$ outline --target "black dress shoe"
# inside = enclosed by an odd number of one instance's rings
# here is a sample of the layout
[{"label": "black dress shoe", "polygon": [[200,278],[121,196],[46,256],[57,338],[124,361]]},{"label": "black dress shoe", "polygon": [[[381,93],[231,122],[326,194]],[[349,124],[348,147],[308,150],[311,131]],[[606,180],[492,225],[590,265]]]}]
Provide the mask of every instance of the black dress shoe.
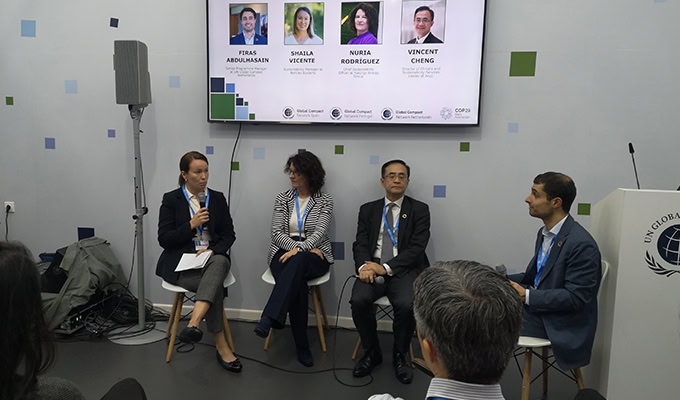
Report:
[{"label": "black dress shoe", "polygon": [[381,351],[372,351],[368,350],[370,351],[366,351],[362,358],[357,362],[353,370],[353,377],[364,377],[370,374],[374,368],[382,362],[382,355]]},{"label": "black dress shoe", "polygon": [[220,352],[216,352],[216,357],[219,364],[226,370],[231,372],[240,373],[242,370],[242,365],[239,359],[237,357],[234,361],[230,362],[227,362],[223,360],[219,353]]},{"label": "black dress shoe", "polygon": [[395,372],[396,377],[401,383],[408,384],[412,382],[413,378],[413,370],[408,364],[405,357],[403,353],[395,353],[393,357],[393,364]]},{"label": "black dress shoe", "polygon": [[299,362],[306,367],[312,367],[313,365],[313,359],[312,354],[309,348],[305,348],[301,349],[297,349],[297,357]]},{"label": "black dress shoe", "polygon": [[201,341],[203,333],[199,328],[195,327],[185,327],[180,333],[178,337],[182,343],[196,343]]}]

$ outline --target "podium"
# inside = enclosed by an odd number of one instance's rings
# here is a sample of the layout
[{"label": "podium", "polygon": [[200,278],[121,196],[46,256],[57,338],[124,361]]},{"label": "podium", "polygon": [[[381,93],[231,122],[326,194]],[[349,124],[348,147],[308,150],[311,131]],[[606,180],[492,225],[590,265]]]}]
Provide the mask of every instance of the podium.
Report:
[{"label": "podium", "polygon": [[603,258],[610,262],[609,274],[600,291],[599,300],[599,319],[591,363],[584,371],[586,386],[598,389],[607,399],[677,399],[680,392],[680,192],[669,191],[616,189],[593,207],[591,233],[597,242]]}]

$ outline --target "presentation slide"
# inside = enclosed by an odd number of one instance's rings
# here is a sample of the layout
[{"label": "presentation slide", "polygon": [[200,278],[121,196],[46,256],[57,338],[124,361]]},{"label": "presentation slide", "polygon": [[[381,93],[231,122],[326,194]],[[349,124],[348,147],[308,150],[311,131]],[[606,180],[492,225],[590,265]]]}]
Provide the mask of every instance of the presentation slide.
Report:
[{"label": "presentation slide", "polygon": [[319,2],[281,2],[241,3],[224,0],[207,0],[208,58],[208,121],[263,122],[477,125],[479,120],[480,91],[485,10],[485,0],[393,0],[358,2],[331,1]]}]

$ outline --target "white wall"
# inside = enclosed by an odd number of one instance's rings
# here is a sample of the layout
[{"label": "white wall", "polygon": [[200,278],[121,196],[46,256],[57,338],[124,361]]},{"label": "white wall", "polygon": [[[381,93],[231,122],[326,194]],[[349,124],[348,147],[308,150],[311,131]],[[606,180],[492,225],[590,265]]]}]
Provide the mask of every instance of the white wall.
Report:
[{"label": "white wall", "polygon": [[[680,58],[677,47],[679,4],[671,1],[568,1],[488,1],[487,26],[484,60],[481,126],[474,128],[244,125],[237,154],[241,170],[234,172],[232,210],[237,236],[233,251],[233,267],[238,280],[226,304],[228,308],[262,309],[271,288],[259,279],[265,268],[273,196],[288,185],[282,169],[287,156],[304,147],[321,157],[327,172],[327,190],[335,199],[335,218],[331,240],[345,243],[345,260],[336,261],[331,285],[323,288],[329,314],[334,314],[343,280],[352,273],[351,248],[359,204],[380,197],[379,166],[369,164],[370,155],[378,155],[381,163],[392,158],[403,158],[413,167],[409,194],[430,204],[432,215],[432,239],[427,251],[431,260],[473,259],[492,264],[504,262],[511,270],[525,269],[540,221],[531,218],[523,201],[536,174],[555,169],[571,175],[578,187],[577,203],[596,203],[616,187],[633,187],[635,182],[626,143],[635,142],[641,182],[645,188],[674,189],[679,185],[676,153],[680,146],[678,105]],[[162,290],[153,272],[161,250],[156,241],[157,210],[163,193],[176,187],[178,157],[188,150],[212,147],[210,187],[227,191],[230,153],[239,126],[206,123],[206,56],[205,1],[72,1],[68,2],[3,0],[0,24],[0,201],[16,201],[17,213],[9,215],[10,239],[24,241],[34,253],[54,250],[77,240],[77,226],[94,227],[98,236],[108,239],[128,273],[132,254],[134,202],[132,180],[134,175],[131,124],[126,108],[115,104],[112,59],[114,39],[138,39],[148,44],[153,100],[142,121],[142,146],[147,197],[151,211],[146,221],[146,291],[153,302],[170,303],[170,295]],[[509,78],[511,51],[537,51],[537,70],[534,78]],[[20,20],[37,20],[36,38],[20,37]],[[78,80],[78,94],[64,94],[64,80]],[[447,198],[433,198],[433,185],[447,185]],[[56,150],[44,150],[44,137],[56,138]],[[253,160],[253,148],[265,147],[265,160]],[[180,76],[181,88],[169,88],[169,76]],[[459,153],[459,142],[471,142],[470,153]],[[119,18],[119,29],[109,28],[109,17]],[[575,216],[580,223],[590,227],[590,216]],[[334,155],[337,143],[345,146],[345,155]],[[5,106],[4,96],[14,96],[15,106]],[[508,133],[509,123],[519,123],[518,133]],[[116,129],[116,138],[107,138],[107,129]],[[345,293],[342,315],[349,315]]]}]

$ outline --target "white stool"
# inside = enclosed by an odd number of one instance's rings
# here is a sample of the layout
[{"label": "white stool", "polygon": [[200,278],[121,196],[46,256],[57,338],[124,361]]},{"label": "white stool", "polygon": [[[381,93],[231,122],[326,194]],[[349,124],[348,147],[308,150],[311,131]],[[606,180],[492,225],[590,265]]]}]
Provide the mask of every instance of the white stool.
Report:
[{"label": "white stool", "polygon": [[[324,283],[328,282],[330,277],[330,268],[327,273],[320,277],[307,281],[307,285],[311,290],[314,308],[322,351],[326,353],[326,346],[323,328],[329,329],[328,321],[322,295],[319,286]],[[272,285],[275,285],[275,280],[269,267],[262,276],[262,280]],[[268,350],[273,331],[270,327],[269,333],[265,341],[264,350]],[[323,325],[322,322],[322,316],[323,318]]]},{"label": "white stool", "polygon": [[[170,340],[168,345],[168,349],[166,357],[166,363],[171,361],[171,359],[182,309],[182,305],[184,304],[184,294],[191,292],[180,286],[171,284],[163,280],[161,286],[165,289],[176,293],[166,332],[166,337],[170,334]],[[222,304],[223,311],[223,315],[224,331],[226,334],[228,344],[232,352],[236,351],[233,342],[233,341],[226,314]],[[230,271],[224,281],[223,287],[226,288],[234,284],[236,280],[232,272]]]}]

